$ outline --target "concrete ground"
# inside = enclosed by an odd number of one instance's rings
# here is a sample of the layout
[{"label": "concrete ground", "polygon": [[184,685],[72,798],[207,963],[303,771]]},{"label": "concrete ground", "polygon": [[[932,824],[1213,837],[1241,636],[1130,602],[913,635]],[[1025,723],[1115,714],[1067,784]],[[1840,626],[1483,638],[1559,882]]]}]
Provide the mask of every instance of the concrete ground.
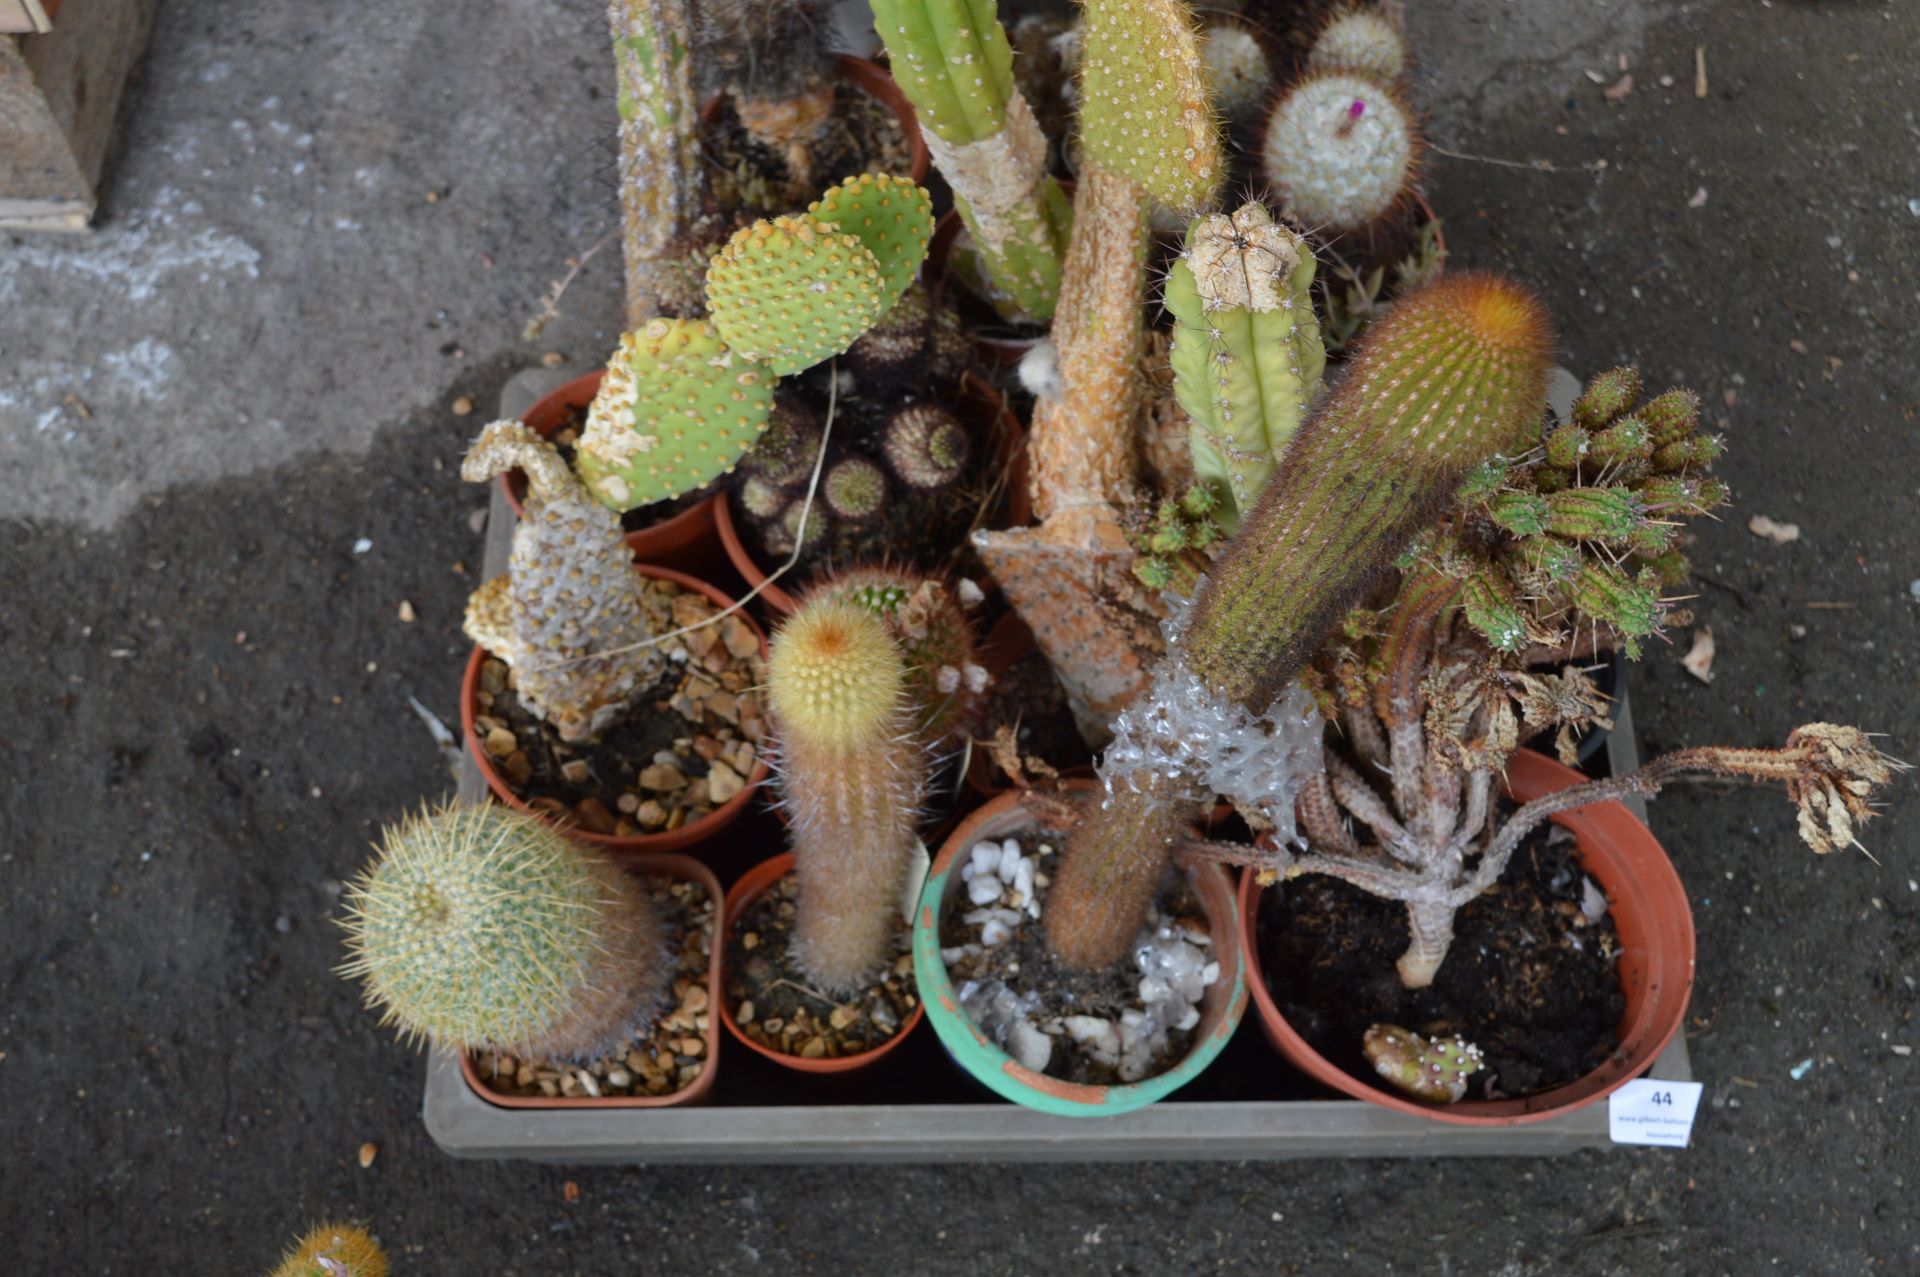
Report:
[{"label": "concrete ground", "polygon": [[[1876,854],[1816,861],[1796,843],[1786,802],[1744,791],[1680,790],[1653,808],[1694,899],[1701,963],[1688,1035],[1707,1096],[1690,1151],[1616,1150],[1534,1161],[1013,1168],[650,1170],[455,1163],[434,1149],[417,1119],[421,1072],[336,978],[335,894],[380,822],[449,787],[448,770],[405,698],[454,719],[459,615],[480,545],[469,519],[485,499],[453,474],[459,448],[502,382],[549,351],[585,369],[616,334],[615,262],[594,261],[537,342],[520,337],[547,284],[612,225],[609,80],[594,6],[530,0],[367,6],[177,0],[163,9],[100,228],[87,238],[0,241],[0,887],[0,1232],[14,1270],[42,1275],[261,1271],[289,1235],[322,1214],[370,1218],[404,1273],[802,1272],[999,1273],[1814,1274],[1920,1273],[1919,1174],[1920,1008],[1920,790],[1910,778],[1867,839]],[[1644,746],[1776,741],[1803,719],[1860,720],[1920,753],[1920,190],[1920,8],[1891,0],[1423,0],[1412,8],[1434,117],[1430,189],[1459,264],[1506,268],[1540,286],[1562,321],[1566,363],[1588,371],[1624,359],[1702,392],[1728,436],[1736,511],[1701,534],[1698,615],[1719,644],[1710,687],[1681,672],[1680,646],[1656,648],[1632,678]],[[1754,513],[1801,526],[1787,546],[1748,533]]]}]

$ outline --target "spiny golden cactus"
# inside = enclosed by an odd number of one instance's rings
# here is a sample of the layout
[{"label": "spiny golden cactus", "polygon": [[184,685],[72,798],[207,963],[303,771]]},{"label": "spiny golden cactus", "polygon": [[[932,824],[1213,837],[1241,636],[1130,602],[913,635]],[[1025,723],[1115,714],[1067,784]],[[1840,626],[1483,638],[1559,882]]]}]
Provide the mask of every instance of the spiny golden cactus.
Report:
[{"label": "spiny golden cactus", "polygon": [[390,1268],[386,1254],[366,1230],[351,1224],[328,1222],[314,1227],[301,1237],[272,1271],[268,1277],[386,1277]]}]

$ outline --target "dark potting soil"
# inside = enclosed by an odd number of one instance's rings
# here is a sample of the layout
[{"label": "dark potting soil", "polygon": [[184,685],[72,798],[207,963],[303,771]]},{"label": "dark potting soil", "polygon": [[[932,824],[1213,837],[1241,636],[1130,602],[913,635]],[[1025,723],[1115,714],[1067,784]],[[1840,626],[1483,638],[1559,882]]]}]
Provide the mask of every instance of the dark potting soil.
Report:
[{"label": "dark potting soil", "polygon": [[706,1039],[710,1014],[708,984],[714,930],[719,903],[700,882],[651,875],[644,880],[649,896],[659,910],[665,934],[674,938],[677,960],[670,998],[644,1031],[636,1033],[627,1050],[580,1067],[489,1052],[475,1052],[474,1065],[481,1079],[494,1091],[512,1096],[589,1097],[622,1095],[665,1096],[693,1084],[709,1060]]},{"label": "dark potting soil", "polygon": [[[1139,990],[1141,976],[1130,957],[1102,971],[1085,972],[1064,968],[1051,952],[1044,923],[1046,900],[1066,837],[1056,830],[1034,830],[1015,836],[1023,853],[1038,856],[1034,895],[1041,908],[1041,919],[1024,917],[1004,942],[991,946],[981,945],[982,925],[963,921],[972,908],[962,887],[943,921],[940,940],[943,951],[968,946],[978,948],[948,963],[948,976],[956,990],[969,981],[998,981],[1021,994],[1036,996],[1041,1004],[1028,1018],[1053,1040],[1053,1052],[1045,1073],[1069,1082],[1088,1085],[1117,1085],[1125,1082],[1113,1065],[1097,1060],[1087,1048],[1059,1030],[1057,1021],[1073,1015],[1113,1020],[1142,1006]],[[1185,875],[1171,872],[1156,902],[1157,915],[1202,934],[1209,932],[1205,914]],[[1172,1029],[1147,1076],[1156,1076],[1190,1053],[1194,1033]]]},{"label": "dark potting soil", "polygon": [[1269,989],[1284,1018],[1322,1055],[1354,1075],[1372,1081],[1376,1076],[1361,1052],[1363,1034],[1373,1024],[1393,1024],[1430,1036],[1461,1035],[1484,1052],[1486,1067],[1472,1078],[1468,1099],[1517,1098],[1576,1081],[1606,1060],[1618,1046],[1617,1029],[1625,1004],[1617,969],[1619,941],[1610,912],[1589,923],[1582,911],[1586,882],[1571,834],[1551,825],[1525,840],[1495,888],[1458,911],[1454,942],[1432,986],[1421,991],[1403,988],[1394,966],[1409,941],[1403,906],[1328,877],[1306,876],[1266,890],[1259,906],[1257,940]]},{"label": "dark potting soil", "polygon": [[702,143],[709,157],[713,197],[721,208],[740,208],[757,216],[795,213],[845,177],[872,172],[906,177],[911,171],[912,145],[889,107],[855,84],[843,80],[836,84],[833,111],[807,143],[811,158],[811,173],[794,175],[785,154],[748,136],[730,100],[721,106],[718,118],[705,130]]},{"label": "dark potting soil", "polygon": [[895,935],[898,955],[880,980],[855,996],[837,999],[813,991],[791,957],[791,939],[797,911],[797,881],[789,873],[750,904],[727,937],[725,997],[743,1034],[775,1051],[811,1059],[848,1057],[876,1048],[896,1035],[918,1005],[910,952],[911,930],[902,918]]},{"label": "dark potting soil", "polygon": [[[621,525],[624,532],[641,531],[666,521],[707,499],[717,485],[717,481],[685,493],[626,511],[621,515]],[[578,439],[585,426],[588,410],[583,407],[567,408],[563,420],[547,438],[552,442],[562,459],[572,468]]]},{"label": "dark potting soil", "polygon": [[[528,806],[597,834],[625,836],[670,830],[705,815],[738,793],[752,775],[766,728],[757,690],[763,675],[758,638],[736,614],[663,642],[668,657],[661,680],[635,701],[634,710],[590,745],[570,744],[520,700],[505,662],[489,657],[482,668],[474,730],[499,775]],[[658,633],[700,623],[720,610],[711,602],[666,580],[649,579],[641,596]]]},{"label": "dark potting soil", "polygon": [[[1060,772],[1092,763],[1093,755],[1075,726],[1064,688],[1043,654],[1036,650],[1028,653],[995,678],[990,689],[983,729],[977,734],[980,740],[991,740],[1001,727],[1012,727],[1021,758],[1036,757]],[[994,767],[995,784],[1005,780]]]}]

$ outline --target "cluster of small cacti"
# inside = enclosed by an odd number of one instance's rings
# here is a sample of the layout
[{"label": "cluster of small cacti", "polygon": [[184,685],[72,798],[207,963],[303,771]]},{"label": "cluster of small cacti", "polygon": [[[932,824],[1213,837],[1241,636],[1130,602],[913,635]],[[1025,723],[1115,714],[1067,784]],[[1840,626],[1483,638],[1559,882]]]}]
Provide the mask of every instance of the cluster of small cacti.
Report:
[{"label": "cluster of small cacti", "polygon": [[529,481],[523,514],[515,528],[508,574],[487,580],[469,599],[464,623],[468,635],[514,669],[517,696],[569,742],[590,742],[619,720],[654,681],[664,666],[641,602],[640,583],[617,514],[592,498],[554,446],[521,423],[501,420],[486,427],[471,446],[462,467],[462,478],[483,483],[517,467]]},{"label": "cluster of small cacti", "polygon": [[1413,199],[1422,144],[1419,126],[1399,84],[1409,62],[1404,36],[1386,17],[1372,10],[1354,9],[1334,15],[1319,34],[1308,55],[1308,71],[1277,96],[1268,112],[1260,152],[1261,170],[1285,216],[1301,227],[1341,237],[1378,225]]},{"label": "cluster of small cacti", "polygon": [[298,1239],[267,1277],[387,1277],[389,1266],[386,1253],[364,1228],[347,1223],[325,1222],[312,1228]]},{"label": "cluster of small cacti", "polygon": [[455,1051],[490,1049],[537,1060],[588,1061],[615,1051],[649,1023],[668,986],[673,967],[659,917],[637,882],[604,853],[575,841],[533,815],[494,804],[446,806],[414,815],[383,831],[376,859],[348,888],[346,922],[350,958],[340,972],[364,982],[366,998],[406,1040]]},{"label": "cluster of small cacti", "polygon": [[758,221],[736,232],[707,267],[705,294],[710,321],[650,320],[625,337],[613,357],[580,439],[577,463],[594,496],[618,511],[694,490],[729,470],[766,427],[778,381],[841,353],[893,308],[911,283],[931,237],[932,222],[928,192],[910,182],[869,173],[832,187],[804,213]]},{"label": "cluster of small cacti", "polygon": [[1472,1075],[1484,1068],[1481,1049],[1458,1036],[1430,1038],[1394,1025],[1376,1025],[1368,1029],[1363,1038],[1363,1052],[1379,1076],[1400,1091],[1416,1099],[1437,1104],[1456,1103],[1465,1098]]},{"label": "cluster of small cacti", "polygon": [[1678,543],[1684,519],[1710,512],[1729,501],[1726,486],[1705,472],[1723,448],[1719,437],[1699,432],[1699,399],[1690,391],[1674,388],[1640,404],[1640,376],[1624,366],[1598,375],[1574,404],[1572,419],[1547,431],[1539,448],[1514,461],[1493,460],[1470,478],[1461,495],[1468,512],[1452,533],[1435,539],[1435,560],[1463,581],[1463,605],[1467,618],[1498,651],[1517,652],[1531,646],[1562,647],[1584,636],[1616,639],[1630,657],[1639,657],[1642,640],[1662,629],[1669,607],[1662,594],[1686,583],[1691,569]]},{"label": "cluster of small cacti", "polygon": [[779,738],[781,789],[789,818],[799,893],[793,945],[795,962],[816,987],[835,994],[857,993],[895,955],[900,902],[916,847],[922,800],[938,749],[970,728],[986,691],[987,673],[974,661],[972,634],[960,596],[940,582],[881,569],[861,569],[827,580],[806,595],[798,612],[774,634],[768,668],[768,696]]}]

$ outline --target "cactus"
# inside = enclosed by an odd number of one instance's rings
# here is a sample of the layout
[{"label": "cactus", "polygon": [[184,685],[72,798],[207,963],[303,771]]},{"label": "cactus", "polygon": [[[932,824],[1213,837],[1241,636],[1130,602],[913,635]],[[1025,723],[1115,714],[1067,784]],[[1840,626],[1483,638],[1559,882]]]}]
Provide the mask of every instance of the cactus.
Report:
[{"label": "cactus", "polygon": [[727,92],[742,127],[751,138],[782,156],[793,182],[803,187],[813,181],[813,142],[831,116],[834,103],[828,0],[700,0],[702,69],[709,88]]},{"label": "cactus", "polygon": [[838,519],[855,523],[867,522],[880,514],[887,501],[888,487],[885,472],[876,464],[861,457],[851,457],[837,463],[826,475],[822,488],[828,507]]},{"label": "cactus", "polygon": [[988,674],[977,662],[972,626],[966,614],[967,596],[935,579],[888,568],[857,568],[839,572],[816,587],[808,598],[853,603],[880,618],[905,659],[907,697],[916,717],[915,738],[935,753],[963,741],[984,709]]},{"label": "cactus", "polygon": [[532,815],[492,803],[425,810],[383,831],[377,859],[350,885],[345,923],[350,958],[339,971],[365,982],[367,1000],[407,1039],[454,1051],[489,1049],[528,1059],[590,1061],[621,1049],[648,1024],[668,985],[673,966],[658,916],[640,886],[603,853],[570,839]]},{"label": "cactus", "polygon": [[789,391],[776,390],[767,425],[756,443],[741,460],[740,469],[746,474],[783,488],[803,480],[810,472],[819,449],[823,427],[823,416],[801,397]]},{"label": "cactus", "polygon": [[818,222],[856,237],[880,266],[884,300],[883,315],[894,306],[914,280],[928,249],[934,224],[929,193],[913,182],[880,174],[865,174],[845,179],[808,207],[808,214]]},{"label": "cactus", "polygon": [[642,608],[640,584],[617,515],[592,497],[550,444],[521,423],[501,420],[486,427],[471,446],[460,473],[469,482],[485,482],[516,466],[528,476],[528,496],[514,534],[508,574],[485,582],[469,599],[464,627],[469,636],[513,667],[518,696],[529,708],[542,715],[567,742],[590,742],[624,715],[636,697],[647,691],[664,666]]},{"label": "cactus", "polygon": [[1410,111],[1391,85],[1342,71],[1314,72],[1293,85],[1276,103],[1267,123],[1261,149],[1261,168],[1281,205],[1283,214],[1297,225],[1334,234],[1356,233],[1375,225],[1412,196],[1421,142]]},{"label": "cactus", "polygon": [[1144,272],[1150,206],[1155,202],[1189,213],[1210,200],[1225,167],[1217,128],[1210,112],[1204,62],[1191,14],[1181,0],[1094,0],[1086,6],[1081,64],[1081,162],[1072,233],[1051,335],[1059,376],[1034,407],[1029,445],[1033,507],[1042,522],[1039,529],[975,534],[974,543],[1059,676],[1082,733],[1101,740],[1111,715],[1138,694],[1146,674],[1139,631],[1111,606],[1115,588],[1127,588],[1133,555],[1116,508],[1136,486],[1135,430],[1144,347]]},{"label": "cactus", "polygon": [[1215,108],[1229,120],[1237,124],[1252,120],[1272,92],[1274,81],[1272,66],[1258,38],[1243,25],[1230,19],[1210,19],[1205,30],[1204,54]]},{"label": "cactus", "polygon": [[690,0],[609,0],[608,17],[616,61],[620,184],[627,323],[636,329],[656,313],[689,314],[701,305],[698,267],[693,264],[689,242],[706,198],[705,170],[699,151],[699,107],[692,79],[692,28]]},{"label": "cactus", "polygon": [[350,1223],[326,1222],[315,1226],[300,1238],[271,1272],[268,1277],[387,1277],[389,1267],[386,1253],[366,1230]]},{"label": "cactus", "polygon": [[1483,1056],[1481,1050],[1461,1037],[1431,1038],[1394,1025],[1373,1025],[1364,1034],[1363,1051],[1378,1075],[1395,1088],[1414,1098],[1436,1104],[1456,1103],[1465,1097],[1471,1076],[1483,1068]]},{"label": "cactus", "polygon": [[1310,293],[1315,266],[1312,250],[1300,236],[1274,222],[1263,205],[1248,202],[1230,217],[1214,214],[1195,220],[1188,231],[1185,250],[1170,272],[1164,298],[1176,321],[1172,357],[1176,395],[1191,419],[1190,440],[1195,476],[1220,498],[1213,513],[1221,528],[1232,533],[1264,488],[1318,387],[1326,359]]},{"label": "cactus", "polygon": [[1011,49],[990,0],[874,0],[875,28],[888,50],[896,82],[916,110],[929,151],[949,184],[987,276],[993,301],[1008,317],[1044,321],[1054,314],[1071,216],[1070,205],[1055,180],[1046,174],[1047,142],[1024,96],[1014,84]]},{"label": "cactus", "polygon": [[789,815],[799,894],[792,955],[811,986],[834,996],[864,989],[894,955],[900,900],[917,843],[916,828],[929,768],[929,752],[915,737],[905,661],[882,620],[867,608],[843,599],[811,596],[772,637],[766,687],[779,742],[781,788]]},{"label": "cactus", "polygon": [[1333,14],[1322,27],[1309,51],[1308,66],[1313,71],[1335,71],[1363,75],[1385,82],[1396,81],[1406,74],[1411,60],[1404,34],[1386,17],[1371,9],[1352,8]]},{"label": "cactus", "polygon": [[582,478],[602,503],[616,510],[631,509],[692,490],[730,469],[761,434],[773,402],[774,376],[737,358],[707,322],[656,318],[623,335],[589,410],[575,460]]},{"label": "cactus", "polygon": [[[1212,717],[1230,722],[1236,706],[1262,714],[1360,592],[1489,455],[1525,440],[1544,411],[1551,328],[1531,293],[1498,277],[1462,273],[1407,295],[1366,334],[1344,381],[1319,404],[1288,450],[1274,478],[1196,600],[1188,628],[1155,675],[1143,712],[1121,716],[1103,771],[1109,778],[1110,799],[1070,840],[1048,904],[1047,931],[1057,957],[1074,968],[1103,968],[1118,958],[1144,918],[1170,862],[1174,839],[1191,800],[1202,798],[1173,760],[1188,756],[1159,737],[1194,735],[1197,752],[1208,753],[1210,723],[1188,723],[1191,709],[1159,703],[1168,697],[1204,697]],[[1165,767],[1134,770],[1133,760],[1164,757]]]},{"label": "cactus", "polygon": [[892,474],[911,490],[932,491],[948,487],[962,476],[971,453],[971,440],[963,424],[953,413],[933,403],[918,403],[901,408],[889,417],[883,429],[882,450]]},{"label": "cactus", "polygon": [[735,233],[710,265],[706,289],[714,324],[731,348],[748,359],[763,362],[776,373],[789,376],[841,352],[885,311],[889,304],[880,263],[859,239],[803,215],[761,220]]}]

